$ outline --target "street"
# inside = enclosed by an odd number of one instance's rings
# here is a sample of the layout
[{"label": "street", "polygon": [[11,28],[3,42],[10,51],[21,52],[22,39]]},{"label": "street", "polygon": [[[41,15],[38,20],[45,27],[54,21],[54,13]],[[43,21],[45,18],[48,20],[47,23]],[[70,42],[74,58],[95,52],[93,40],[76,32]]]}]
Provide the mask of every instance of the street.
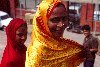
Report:
[{"label": "street", "polygon": [[[83,34],[79,34],[70,32],[68,32],[65,30],[63,37],[64,35],[64,37],[69,39],[74,40],[79,43],[82,44],[83,43],[84,35]],[[3,53],[3,51],[6,45],[6,35],[5,31],[1,31],[0,29],[0,61]],[[32,25],[28,25],[28,35],[26,43],[25,41],[26,46],[28,46],[31,39],[30,38],[31,31],[32,29]],[[100,67],[100,56],[96,55],[95,66],[93,67]],[[79,64],[81,65],[77,67],[83,67],[83,64]]]}]

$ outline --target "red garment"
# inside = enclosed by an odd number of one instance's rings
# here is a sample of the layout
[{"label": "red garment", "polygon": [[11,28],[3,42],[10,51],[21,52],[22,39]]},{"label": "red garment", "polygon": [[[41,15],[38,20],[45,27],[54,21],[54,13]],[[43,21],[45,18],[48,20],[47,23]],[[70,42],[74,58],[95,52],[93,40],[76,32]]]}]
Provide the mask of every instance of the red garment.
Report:
[{"label": "red garment", "polygon": [[24,23],[27,23],[21,19],[15,18],[17,19],[12,20],[8,26],[6,28],[7,42],[6,48],[5,48],[1,62],[1,66],[0,67],[25,67],[25,61],[26,53],[26,49],[27,49],[25,45],[20,46],[22,45],[17,45],[15,41],[16,34],[16,30]]}]

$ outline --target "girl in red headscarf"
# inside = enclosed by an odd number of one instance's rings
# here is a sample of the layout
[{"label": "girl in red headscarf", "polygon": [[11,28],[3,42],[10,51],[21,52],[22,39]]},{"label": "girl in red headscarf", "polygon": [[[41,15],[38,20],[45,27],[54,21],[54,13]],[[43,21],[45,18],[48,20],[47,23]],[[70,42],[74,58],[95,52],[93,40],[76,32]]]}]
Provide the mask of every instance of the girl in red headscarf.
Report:
[{"label": "girl in red headscarf", "polygon": [[7,42],[6,48],[5,48],[1,62],[1,67],[25,67],[25,61],[26,51],[27,49],[25,45],[24,44],[25,40],[26,42],[27,36],[27,23],[21,19],[17,18],[15,20],[14,18],[6,28]]}]

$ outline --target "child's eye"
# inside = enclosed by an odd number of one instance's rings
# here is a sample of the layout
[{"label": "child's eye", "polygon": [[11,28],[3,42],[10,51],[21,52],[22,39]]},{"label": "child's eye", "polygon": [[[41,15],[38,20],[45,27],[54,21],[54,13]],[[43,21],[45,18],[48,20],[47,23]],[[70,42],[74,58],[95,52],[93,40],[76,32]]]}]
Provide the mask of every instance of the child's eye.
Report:
[{"label": "child's eye", "polygon": [[24,35],[22,33],[18,33],[20,34],[16,34],[21,37],[22,36]]}]

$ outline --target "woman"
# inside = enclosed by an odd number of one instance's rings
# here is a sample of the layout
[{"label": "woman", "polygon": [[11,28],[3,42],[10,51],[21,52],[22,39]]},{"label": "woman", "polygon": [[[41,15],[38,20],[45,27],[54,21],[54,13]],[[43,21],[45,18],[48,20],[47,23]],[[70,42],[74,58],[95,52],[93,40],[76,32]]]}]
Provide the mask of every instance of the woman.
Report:
[{"label": "woman", "polygon": [[5,48],[1,62],[1,67],[25,67],[25,63],[26,51],[27,49],[25,45],[24,44],[25,40],[26,42],[27,34],[27,23],[21,19],[17,18],[15,20],[14,18],[6,28],[7,42],[6,48]]},{"label": "woman", "polygon": [[33,22],[33,26],[34,24],[33,28],[34,30],[32,32],[32,40],[27,50],[26,54],[26,58],[25,67],[75,67],[80,64],[83,60],[82,51],[83,49],[81,45],[75,42],[68,39],[66,39],[62,37],[64,30],[68,23],[67,14],[65,7],[59,0],[43,0],[41,4],[40,4],[38,9],[34,17]]}]

